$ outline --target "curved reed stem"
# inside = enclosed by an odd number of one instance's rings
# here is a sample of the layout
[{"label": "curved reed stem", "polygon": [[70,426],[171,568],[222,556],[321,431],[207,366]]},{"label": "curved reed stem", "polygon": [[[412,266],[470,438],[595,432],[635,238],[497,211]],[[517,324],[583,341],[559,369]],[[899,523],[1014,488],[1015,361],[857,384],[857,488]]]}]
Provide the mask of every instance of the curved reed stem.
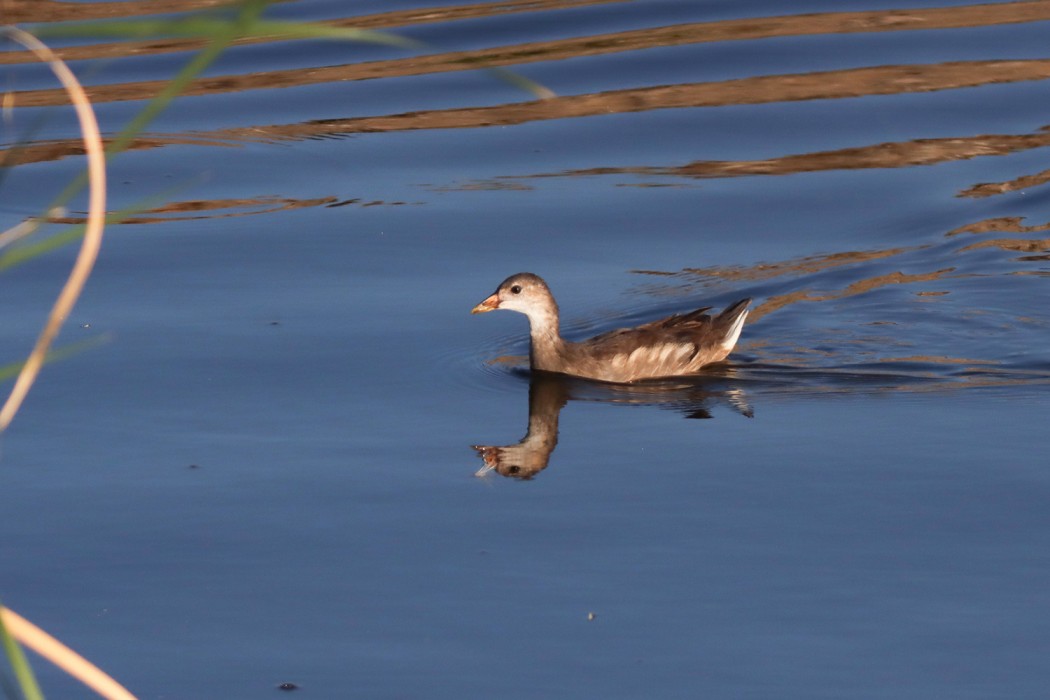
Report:
[{"label": "curved reed stem", "polygon": [[92,270],[100,248],[105,220],[106,180],[104,151],[97,121],[86,94],[70,69],[41,42],[26,32],[13,27],[5,27],[2,32],[31,51],[43,62],[48,63],[69,94],[79,119],[88,160],[89,192],[89,207],[85,232],[81,248],[72,270],[54,305],[33,349],[20,372],[10,395],[0,411],[0,433],[9,426],[34,382],[46,357],[48,349],[58,334],[62,324],[74,306]]},{"label": "curved reed stem", "polygon": [[[100,248],[105,218],[105,158],[98,124],[87,96],[69,68],[35,37],[15,27],[6,27],[0,31],[32,52],[42,61],[48,63],[69,94],[79,119],[88,158],[89,192],[89,209],[84,239],[73,268],[55,303],[31,353],[21,370],[10,395],[0,411],[0,432],[8,427],[36,378],[52,343],[79,296],[94,265]],[[134,696],[109,676],[56,639],[10,609],[0,608],[3,624],[11,635],[22,644],[32,649],[109,700],[134,700]]]}]

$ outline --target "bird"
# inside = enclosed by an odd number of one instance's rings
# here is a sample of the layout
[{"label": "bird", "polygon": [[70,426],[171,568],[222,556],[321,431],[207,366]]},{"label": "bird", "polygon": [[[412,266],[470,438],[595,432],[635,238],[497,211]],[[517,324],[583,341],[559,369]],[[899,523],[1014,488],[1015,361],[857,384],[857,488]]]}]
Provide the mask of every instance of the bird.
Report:
[{"label": "bird", "polygon": [[558,306],[546,282],[536,274],[525,272],[510,276],[499,285],[495,292],[474,307],[470,313],[475,314],[501,309],[513,310],[525,314],[530,322],[530,366],[532,370],[557,373],[612,383],[623,383],[693,374],[705,366],[725,359],[736,345],[749,311],[750,297],[737,301],[714,317],[707,313],[712,307],[701,308],[634,327],[614,330],[580,342],[565,341],[560,335]]}]

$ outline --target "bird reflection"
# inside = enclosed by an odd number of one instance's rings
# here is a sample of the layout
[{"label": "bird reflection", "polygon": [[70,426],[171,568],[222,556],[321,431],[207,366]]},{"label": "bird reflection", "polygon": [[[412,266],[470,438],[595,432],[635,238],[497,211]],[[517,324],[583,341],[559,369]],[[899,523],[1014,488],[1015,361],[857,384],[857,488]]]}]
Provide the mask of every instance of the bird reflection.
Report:
[{"label": "bird reflection", "polygon": [[694,377],[655,383],[625,385],[598,383],[545,372],[534,372],[530,374],[528,428],[524,437],[516,444],[502,446],[474,445],[485,465],[475,473],[479,478],[493,473],[522,480],[530,479],[547,467],[552,453],[558,442],[558,427],[560,412],[569,400],[647,405],[674,410],[691,419],[707,419],[713,417],[709,409],[714,402],[725,402],[736,412],[746,417],[753,417],[753,410],[741,389],[725,385],[733,370],[728,369],[720,376],[713,379]]}]

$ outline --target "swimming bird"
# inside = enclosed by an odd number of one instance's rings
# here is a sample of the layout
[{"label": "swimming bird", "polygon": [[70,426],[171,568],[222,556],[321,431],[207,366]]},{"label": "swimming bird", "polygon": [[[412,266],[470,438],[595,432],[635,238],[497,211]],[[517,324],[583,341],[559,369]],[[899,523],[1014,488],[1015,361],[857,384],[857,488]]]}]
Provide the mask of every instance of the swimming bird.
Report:
[{"label": "swimming bird", "polygon": [[471,313],[483,313],[499,309],[507,309],[526,314],[530,324],[530,365],[533,370],[553,372],[616,383],[629,383],[639,380],[692,374],[707,365],[725,359],[736,345],[748,313],[751,298],[739,300],[714,317],[706,313],[712,307],[704,307],[687,313],[675,315],[636,327],[611,331],[580,342],[564,341],[560,335],[558,305],[543,278],[531,273],[518,273],[504,280],[494,293],[473,308]]}]

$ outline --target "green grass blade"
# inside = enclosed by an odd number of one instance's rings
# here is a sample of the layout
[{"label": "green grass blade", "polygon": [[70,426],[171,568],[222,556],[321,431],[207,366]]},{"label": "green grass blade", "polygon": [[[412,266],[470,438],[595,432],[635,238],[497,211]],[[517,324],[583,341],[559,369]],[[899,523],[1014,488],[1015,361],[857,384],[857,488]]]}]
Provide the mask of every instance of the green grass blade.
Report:
[{"label": "green grass blade", "polygon": [[[102,333],[62,346],[51,351],[46,355],[45,364],[66,359],[93,348],[109,343],[113,339],[110,333]],[[0,382],[16,376],[20,372],[25,361],[19,361],[0,366]]]},{"label": "green grass blade", "polygon": [[[42,37],[113,37],[129,39],[168,37],[222,39],[229,31],[231,23],[228,19],[198,16],[179,20],[159,21],[129,20],[125,21],[93,22],[63,25],[48,25],[35,28],[35,33]],[[258,19],[245,25],[235,38],[252,37],[264,37],[276,40],[317,39],[349,40],[387,45],[403,48],[420,48],[424,46],[421,42],[404,38],[385,32],[344,27],[337,27],[316,23],[304,23]]]},{"label": "green grass blade", "polygon": [[[271,0],[244,0],[236,17],[223,23],[221,31],[210,38],[210,43],[193,57],[165,87],[160,93],[147,104],[107,147],[107,159],[123,151],[146,126],[155,119],[186,86],[221,54],[233,40],[242,35],[257,20]],[[63,190],[48,207],[47,212],[65,204],[86,185],[87,173],[82,173]],[[41,26],[40,31],[46,34],[49,29]]]},{"label": "green grass blade", "polygon": [[[260,17],[272,0],[241,0],[232,16],[204,13],[174,20],[136,20],[71,23],[34,27],[34,34],[43,37],[81,37],[114,36],[128,38],[175,36],[203,38],[209,41],[116,136],[106,148],[107,160],[122,152],[195,79],[239,37],[269,37],[277,39],[321,39],[348,40],[381,44],[409,49],[425,48],[424,43],[383,32],[309,23],[264,20]],[[0,271],[75,241],[82,235],[84,227],[74,227],[32,245],[26,245],[0,255]],[[492,68],[479,64],[477,68],[487,71],[499,79],[540,98],[553,97],[554,93],[540,84],[503,68]],[[75,178],[52,202],[45,211],[65,206],[87,183],[86,172]],[[108,221],[118,221],[122,218],[114,213]]]},{"label": "green grass blade", "polygon": [[[20,243],[0,255],[0,271],[11,268],[44,254],[65,246],[80,239],[84,235],[85,225],[76,224],[32,243]],[[118,224],[130,217],[140,213],[167,200],[173,191],[181,191],[183,187],[177,187],[157,194],[124,209],[106,214],[106,224]]]},{"label": "green grass blade", "polygon": [[20,685],[25,700],[45,700],[30,666],[21,648],[7,630],[0,617],[0,638],[11,667]]}]

